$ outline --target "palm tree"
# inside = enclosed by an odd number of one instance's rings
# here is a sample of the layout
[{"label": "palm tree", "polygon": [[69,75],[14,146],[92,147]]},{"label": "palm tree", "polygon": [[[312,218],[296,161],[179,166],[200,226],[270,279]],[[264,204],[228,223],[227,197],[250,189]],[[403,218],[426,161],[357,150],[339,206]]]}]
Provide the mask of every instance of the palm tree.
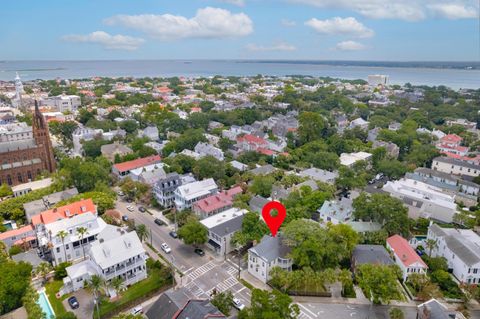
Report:
[{"label": "palm tree", "polygon": [[68,260],[67,261],[67,256],[65,247],[64,240],[68,235],[68,233],[64,230],[62,230],[57,233],[57,236],[61,239],[62,243],[65,256],[65,260],[63,261],[67,262]]},{"label": "palm tree", "polygon": [[391,308],[389,312],[389,315],[390,319],[404,319],[404,315],[403,311],[399,308]]},{"label": "palm tree", "polygon": [[148,229],[147,228],[144,224],[141,224],[136,227],[137,236],[138,235],[142,243],[144,239],[148,239],[149,237]]},{"label": "palm tree", "polygon": [[45,283],[46,281],[46,276],[51,272],[52,268],[50,264],[46,262],[43,262],[39,264],[36,269],[36,274],[40,275],[42,279],[42,282]]},{"label": "palm tree", "polygon": [[85,259],[85,251],[83,242],[84,236],[88,234],[88,232],[87,228],[83,227],[79,227],[77,230],[77,232],[80,236],[81,237],[80,239],[83,252],[83,259]]},{"label": "palm tree", "polygon": [[432,250],[436,249],[438,248],[438,244],[436,239],[427,239],[425,243],[426,246],[429,251],[429,257],[431,257]]},{"label": "palm tree", "polygon": [[123,288],[124,287],[124,283],[121,277],[114,277],[110,282],[110,286],[114,289],[117,296],[120,296],[119,293]]},{"label": "palm tree", "polygon": [[101,277],[97,275],[92,275],[88,283],[88,287],[93,291],[95,304],[97,309],[97,314],[98,318],[100,318],[99,309],[99,294],[97,297],[97,295],[100,291],[103,281]]}]

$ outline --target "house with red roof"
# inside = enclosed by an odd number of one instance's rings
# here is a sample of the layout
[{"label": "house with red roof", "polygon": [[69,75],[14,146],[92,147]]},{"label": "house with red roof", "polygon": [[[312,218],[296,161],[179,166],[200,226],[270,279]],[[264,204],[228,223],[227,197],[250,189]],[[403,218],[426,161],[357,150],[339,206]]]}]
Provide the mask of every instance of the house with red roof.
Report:
[{"label": "house with red roof", "polygon": [[20,228],[15,229],[0,233],[0,240],[5,244],[8,249],[15,245],[25,245],[29,247],[35,247],[37,240],[34,229],[33,229],[32,225],[27,225]]},{"label": "house with red roof", "polygon": [[393,235],[387,239],[387,249],[393,254],[395,262],[400,268],[402,272],[403,276],[404,282],[410,274],[415,273],[426,274],[428,267],[425,263],[421,258],[409,244],[406,239],[399,235]]},{"label": "house with red roof", "polygon": [[436,147],[439,151],[448,155],[448,154],[452,154],[454,156],[465,156],[468,154],[469,148],[464,146],[461,146],[462,141],[463,141],[462,137],[459,136],[455,134],[448,134],[443,137],[440,140],[436,145]]},{"label": "house with red roof", "polygon": [[245,134],[245,135],[237,137],[237,145],[241,150],[246,151],[256,151],[259,149],[268,147],[268,143],[265,139],[249,134]]},{"label": "house with red roof", "polygon": [[206,218],[224,211],[232,207],[235,196],[242,193],[243,189],[239,186],[237,186],[225,191],[223,191],[205,198],[198,201],[193,204],[193,209],[194,213],[198,215],[202,219]]},{"label": "house with red roof", "polygon": [[36,229],[43,225],[49,224],[54,222],[60,220],[89,212],[94,213],[92,214],[97,215],[97,209],[91,198],[82,200],[66,205],[48,210],[41,213],[32,217],[32,226]]},{"label": "house with red roof", "polygon": [[122,179],[126,177],[130,174],[130,171],[140,168],[161,163],[161,157],[158,155],[154,155],[148,157],[136,159],[134,160],[116,164],[113,165],[112,169],[112,173],[118,177],[118,178]]}]

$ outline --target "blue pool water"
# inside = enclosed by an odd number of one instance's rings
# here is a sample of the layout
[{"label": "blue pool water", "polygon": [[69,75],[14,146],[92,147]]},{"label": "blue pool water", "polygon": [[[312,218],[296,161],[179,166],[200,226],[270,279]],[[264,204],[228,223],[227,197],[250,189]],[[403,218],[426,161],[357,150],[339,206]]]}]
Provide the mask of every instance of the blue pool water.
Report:
[{"label": "blue pool water", "polygon": [[37,302],[40,306],[45,314],[47,319],[54,319],[55,317],[54,311],[53,310],[44,291],[40,291],[42,292],[39,292],[39,298]]}]

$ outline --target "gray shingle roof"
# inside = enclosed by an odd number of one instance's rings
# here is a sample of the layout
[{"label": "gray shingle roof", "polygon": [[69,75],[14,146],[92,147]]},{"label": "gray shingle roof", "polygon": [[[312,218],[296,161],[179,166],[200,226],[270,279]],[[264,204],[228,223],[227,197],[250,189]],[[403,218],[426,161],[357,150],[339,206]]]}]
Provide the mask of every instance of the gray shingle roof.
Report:
[{"label": "gray shingle roof", "polygon": [[276,237],[274,237],[267,235],[264,236],[259,244],[258,244],[248,250],[252,252],[269,262],[278,258],[284,258],[290,253],[291,249],[283,243],[282,238],[279,233]]},{"label": "gray shingle roof", "polygon": [[452,158],[448,157],[437,157],[433,159],[434,163],[436,161],[454,165],[463,166],[463,167],[475,169],[480,170],[480,166],[478,165],[472,164],[468,162]]},{"label": "gray shingle roof", "polygon": [[365,264],[376,264],[389,265],[393,265],[394,263],[390,256],[386,250],[382,245],[357,245],[354,250],[352,255],[352,259],[355,260],[356,265]]}]

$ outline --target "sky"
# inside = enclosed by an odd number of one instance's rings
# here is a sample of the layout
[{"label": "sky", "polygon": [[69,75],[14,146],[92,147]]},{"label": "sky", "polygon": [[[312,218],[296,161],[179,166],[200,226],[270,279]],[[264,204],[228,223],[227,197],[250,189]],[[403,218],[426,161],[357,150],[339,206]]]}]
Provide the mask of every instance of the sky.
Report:
[{"label": "sky", "polygon": [[75,0],[23,0],[19,1],[3,1],[0,11],[0,60],[81,60],[124,59],[276,59],[343,60],[420,61],[480,61],[480,21],[478,0]]}]

